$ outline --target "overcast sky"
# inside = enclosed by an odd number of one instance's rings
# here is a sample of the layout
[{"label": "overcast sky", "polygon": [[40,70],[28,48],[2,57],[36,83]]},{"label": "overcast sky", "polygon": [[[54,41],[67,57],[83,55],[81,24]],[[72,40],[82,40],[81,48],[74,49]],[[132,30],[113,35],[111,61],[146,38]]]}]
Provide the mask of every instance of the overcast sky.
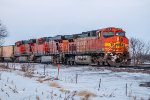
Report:
[{"label": "overcast sky", "polygon": [[97,29],[99,29],[112,26],[122,28],[125,30],[128,37],[132,37],[131,36],[144,39],[145,40],[150,40],[150,0],[0,0],[0,19],[2,22],[7,28],[9,33],[9,37],[5,39],[5,44],[3,45],[9,45],[13,44],[17,41],[19,40],[23,40],[33,38],[43,37],[48,36],[52,36],[60,34],[70,34],[79,33],[83,31],[87,31]]}]

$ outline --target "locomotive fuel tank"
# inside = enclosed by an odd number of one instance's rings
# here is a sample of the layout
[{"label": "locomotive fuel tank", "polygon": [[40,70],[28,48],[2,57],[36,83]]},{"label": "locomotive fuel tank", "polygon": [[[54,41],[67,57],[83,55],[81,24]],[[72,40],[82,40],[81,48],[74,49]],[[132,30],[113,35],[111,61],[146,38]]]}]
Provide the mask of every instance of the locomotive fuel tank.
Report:
[{"label": "locomotive fuel tank", "polygon": [[91,62],[91,56],[75,56],[75,63],[78,64],[85,64],[89,65]]},{"label": "locomotive fuel tank", "polygon": [[41,59],[41,63],[52,63],[53,61],[53,56],[42,56]]}]

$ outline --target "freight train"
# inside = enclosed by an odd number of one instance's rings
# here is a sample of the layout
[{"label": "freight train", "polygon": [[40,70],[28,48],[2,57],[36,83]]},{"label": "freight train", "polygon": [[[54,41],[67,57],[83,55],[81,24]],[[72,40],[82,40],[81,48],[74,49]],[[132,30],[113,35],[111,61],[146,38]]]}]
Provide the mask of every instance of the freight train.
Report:
[{"label": "freight train", "polygon": [[44,37],[36,39],[33,39],[18,41],[14,44],[16,45],[6,46],[1,46],[0,49],[0,61],[2,62],[6,61],[17,62],[33,62],[48,63],[52,63],[56,64],[59,63],[71,65],[78,64],[99,65],[121,66],[125,66],[130,64],[130,56],[128,51],[129,45],[129,41],[125,34],[125,32],[123,29],[119,28],[111,27],[107,27],[109,28],[106,28],[95,30],[79,33],[81,34],[65,35],[58,35],[54,37]]}]

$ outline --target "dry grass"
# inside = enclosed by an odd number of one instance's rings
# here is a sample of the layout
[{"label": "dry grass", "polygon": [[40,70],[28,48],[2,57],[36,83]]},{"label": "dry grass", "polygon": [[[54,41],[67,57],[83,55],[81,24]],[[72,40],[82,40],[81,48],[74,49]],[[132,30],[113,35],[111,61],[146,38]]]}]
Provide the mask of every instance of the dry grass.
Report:
[{"label": "dry grass", "polygon": [[9,67],[5,65],[1,64],[3,65],[0,65],[0,69],[9,69]]},{"label": "dry grass", "polygon": [[43,82],[52,80],[52,78],[48,78],[42,79],[43,78],[39,78],[35,81],[41,82],[39,83],[43,83]]},{"label": "dry grass", "polygon": [[25,77],[29,77],[30,78],[34,77],[33,73],[34,74],[33,72],[29,70],[28,72],[27,70],[24,74]]},{"label": "dry grass", "polygon": [[82,99],[86,100],[90,97],[96,97],[96,94],[93,93],[88,91],[80,91],[80,92],[76,94],[79,96],[85,97]]},{"label": "dry grass", "polygon": [[138,86],[145,87],[150,87],[150,82],[143,82]]},{"label": "dry grass", "polygon": [[57,88],[61,88],[61,87],[58,83],[54,82],[50,82],[50,86],[53,87]]},{"label": "dry grass", "polygon": [[37,78],[45,78],[45,76],[40,76]]},{"label": "dry grass", "polygon": [[49,81],[53,79],[51,78],[47,78],[42,81]]},{"label": "dry grass", "polygon": [[23,66],[21,66],[21,71],[26,72],[27,71],[27,67]]},{"label": "dry grass", "polygon": [[38,96],[36,96],[36,100],[40,100],[40,97]]},{"label": "dry grass", "polygon": [[33,65],[32,67],[29,63],[29,65],[24,64],[22,65],[21,66],[21,71],[25,72],[29,71],[34,73],[35,69]]},{"label": "dry grass", "polygon": [[39,82],[42,83],[43,83],[43,80],[39,79],[35,80]]},{"label": "dry grass", "polygon": [[24,76],[27,77],[31,78],[35,76],[32,74],[34,74],[34,70],[35,70],[33,66],[32,68],[30,64],[27,64],[29,65],[24,64],[22,65],[21,66],[21,72],[22,70],[24,72]]},{"label": "dry grass", "polygon": [[70,92],[70,91],[63,88],[62,88],[58,91],[65,92]]}]

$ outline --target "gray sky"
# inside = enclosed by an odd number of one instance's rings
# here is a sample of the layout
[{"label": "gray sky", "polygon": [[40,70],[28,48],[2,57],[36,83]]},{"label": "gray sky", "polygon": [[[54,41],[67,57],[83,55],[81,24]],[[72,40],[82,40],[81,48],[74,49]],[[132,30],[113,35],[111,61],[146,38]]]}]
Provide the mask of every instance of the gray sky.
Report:
[{"label": "gray sky", "polygon": [[19,40],[23,40],[32,38],[36,38],[46,36],[53,36],[59,34],[70,34],[79,33],[83,31],[87,31],[95,29],[99,29],[112,26],[122,28],[125,30],[128,37],[132,37],[131,36],[144,39],[145,40],[150,40],[150,0],[0,0],[0,19],[6,26],[8,28],[9,36],[5,41],[5,45],[9,45],[13,44],[17,41]]}]

